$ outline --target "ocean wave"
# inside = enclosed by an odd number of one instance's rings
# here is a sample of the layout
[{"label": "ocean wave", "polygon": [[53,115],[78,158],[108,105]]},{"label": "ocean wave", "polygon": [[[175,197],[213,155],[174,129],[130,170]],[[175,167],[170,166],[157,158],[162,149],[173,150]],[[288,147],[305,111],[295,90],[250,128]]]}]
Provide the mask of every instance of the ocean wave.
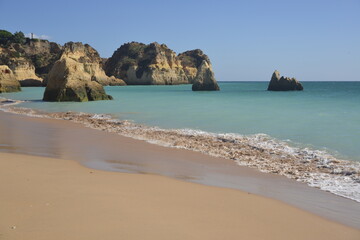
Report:
[{"label": "ocean wave", "polygon": [[220,134],[191,129],[165,129],[138,124],[131,121],[114,119],[111,115],[103,114],[92,114],[77,112],[69,112],[49,113],[26,108],[13,107],[20,102],[8,99],[4,100],[0,100],[0,109],[4,111],[28,115],[35,117],[43,117],[67,120],[83,124],[88,127],[109,132],[114,132],[124,136],[146,141],[150,143],[169,147],[186,149],[201,152],[208,155],[234,160],[239,166],[246,166],[257,169],[263,172],[282,175],[295,180],[306,183],[310,186],[319,188],[325,191],[360,202],[360,163],[352,161],[338,159],[327,152],[313,149],[294,146],[287,141],[281,141],[265,134],[243,135],[231,133],[226,133]]},{"label": "ocean wave", "polygon": [[8,106],[11,106],[19,104],[25,102],[25,101],[18,100],[14,100],[0,97],[0,108]]}]

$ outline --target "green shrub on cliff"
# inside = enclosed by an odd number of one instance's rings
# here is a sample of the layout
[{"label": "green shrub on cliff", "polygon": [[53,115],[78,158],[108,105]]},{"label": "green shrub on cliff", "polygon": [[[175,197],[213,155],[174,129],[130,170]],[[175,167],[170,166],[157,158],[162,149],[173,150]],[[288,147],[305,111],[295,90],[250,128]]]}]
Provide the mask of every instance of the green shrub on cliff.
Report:
[{"label": "green shrub on cliff", "polygon": [[122,59],[121,64],[122,62],[121,69],[122,70],[126,71],[128,70],[130,66],[135,65],[136,65],[136,60],[132,58],[130,58],[126,56]]},{"label": "green shrub on cliff", "polygon": [[23,32],[19,31],[20,32],[15,32],[12,38],[12,42],[15,43],[23,44],[27,41],[26,40],[25,36]]},{"label": "green shrub on cliff", "polygon": [[43,66],[44,65],[42,56],[40,55],[33,55],[31,58],[32,61],[35,67],[35,68],[39,68]]},{"label": "green shrub on cliff", "polygon": [[196,67],[196,63],[195,65],[194,60],[192,57],[188,56],[182,56],[181,58],[181,62],[183,66],[185,66]]},{"label": "green shrub on cliff", "polygon": [[12,39],[13,38],[13,34],[5,30],[0,30],[0,45],[5,45],[9,43]]},{"label": "green shrub on cliff", "polygon": [[134,43],[130,44],[129,43],[128,56],[131,58],[135,59],[139,57],[144,51],[144,50],[146,47],[146,45],[144,44],[133,42]]},{"label": "green shrub on cliff", "polygon": [[11,43],[16,43],[23,44],[27,41],[26,40],[24,33],[20,31],[13,34],[5,30],[0,30],[0,45],[4,46],[7,45]]}]

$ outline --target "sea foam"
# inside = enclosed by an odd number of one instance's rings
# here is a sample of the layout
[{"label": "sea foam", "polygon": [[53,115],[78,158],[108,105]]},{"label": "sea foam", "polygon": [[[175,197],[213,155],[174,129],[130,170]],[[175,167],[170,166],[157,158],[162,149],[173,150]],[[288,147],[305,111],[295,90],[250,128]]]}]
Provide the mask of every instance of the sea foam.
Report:
[{"label": "sea foam", "polygon": [[73,112],[48,113],[31,109],[13,106],[21,102],[7,99],[0,99],[0,109],[4,111],[20,114],[24,114],[36,117],[43,117],[67,120],[83,124],[88,127],[105,131],[117,133],[124,136],[146,141],[153,144],[161,145],[166,147],[181,148],[201,152],[209,155],[234,160],[239,166],[246,166],[257,169],[263,172],[282,175],[295,180],[306,183],[312,187],[316,187],[325,191],[360,202],[360,163],[352,161],[338,159],[327,152],[303,147],[298,147],[288,141],[281,141],[265,134],[243,135],[231,133],[214,133],[191,129],[165,129],[137,124],[131,121],[114,119],[111,115],[101,114],[93,114]]}]

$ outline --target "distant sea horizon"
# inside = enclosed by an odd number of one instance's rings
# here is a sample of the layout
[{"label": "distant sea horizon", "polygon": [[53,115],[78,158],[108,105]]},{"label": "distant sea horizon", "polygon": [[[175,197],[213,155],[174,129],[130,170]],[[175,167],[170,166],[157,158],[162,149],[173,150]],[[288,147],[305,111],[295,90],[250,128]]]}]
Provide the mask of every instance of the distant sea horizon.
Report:
[{"label": "distant sea horizon", "polygon": [[[269,79],[268,81],[264,80],[263,81],[259,80],[250,81],[242,80],[217,80],[217,82],[224,82],[222,83],[231,82],[264,82],[269,83]],[[360,80],[348,81],[340,81],[342,80],[336,81],[320,80],[319,81],[305,80],[301,80],[300,83],[303,82],[345,82],[343,83],[350,82],[360,82]]]},{"label": "distant sea horizon", "polygon": [[[171,131],[175,129],[190,133],[224,134],[228,136],[243,136],[247,137],[258,146],[264,146],[268,148],[277,147],[281,145],[286,154],[303,154],[323,159],[324,164],[330,161],[327,156],[337,159],[343,159],[356,163],[360,163],[360,149],[357,145],[360,141],[360,81],[302,81],[305,91],[293,91],[279,92],[267,91],[268,81],[218,81],[221,91],[199,92],[191,92],[191,85],[159,85],[105,87],[106,93],[113,96],[114,100],[79,103],[73,102],[42,102],[44,88],[38,87],[23,88],[23,92],[0,94],[0,97],[23,101],[15,106],[40,110],[48,112],[65,112],[69,111],[96,114],[105,114],[121,121],[126,120],[136,124],[163,129]],[[354,193],[353,187],[357,189],[351,198],[360,201],[360,184],[358,183],[347,189],[350,195]],[[359,169],[355,170],[359,175]],[[329,186],[330,190],[335,186]]]}]

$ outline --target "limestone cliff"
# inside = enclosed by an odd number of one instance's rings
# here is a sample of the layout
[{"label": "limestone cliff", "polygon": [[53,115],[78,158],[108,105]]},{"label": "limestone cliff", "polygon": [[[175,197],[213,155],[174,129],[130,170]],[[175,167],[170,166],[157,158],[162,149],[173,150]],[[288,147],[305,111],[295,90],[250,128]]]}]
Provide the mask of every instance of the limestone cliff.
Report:
[{"label": "limestone cliff", "polygon": [[219,91],[220,89],[215,79],[212,69],[211,65],[205,60],[203,60],[198,70],[196,75],[194,84],[192,86],[192,90],[195,91]]},{"label": "limestone cliff", "polygon": [[87,44],[69,42],[65,44],[61,58],[57,61],[55,63],[48,76],[48,83],[45,91],[43,101],[83,101],[106,100],[112,99],[111,96],[106,94],[101,82],[105,81],[109,81],[109,79],[105,74],[101,67],[101,61],[97,51]]},{"label": "limestone cliff", "polygon": [[101,85],[106,86],[126,86],[126,84],[124,80],[117,78],[113,76],[105,78],[104,78],[100,81],[98,81]]},{"label": "limestone cliff", "polygon": [[23,57],[17,57],[19,58],[9,60],[8,63],[9,68],[12,69],[15,77],[20,83],[21,87],[34,86],[42,86],[43,84],[43,79],[39,78],[35,73],[35,68],[31,61]]},{"label": "limestone cliff", "polygon": [[14,92],[21,91],[20,85],[16,78],[15,77],[12,71],[8,66],[4,65],[0,65],[0,93],[9,92]]},{"label": "limestone cliff", "polygon": [[294,78],[292,78],[281,76],[280,78],[280,72],[276,70],[275,70],[269,83],[267,91],[288,91],[299,90],[299,91],[303,90],[303,85]]},{"label": "limestone cliff", "polygon": [[46,40],[32,39],[26,39],[25,43],[9,43],[5,45],[0,46],[0,64],[8,65],[12,70],[15,76],[20,82],[24,86],[38,86],[44,84],[41,79],[45,78],[53,65],[60,57],[62,51],[62,47],[56,43],[50,42]]},{"label": "limestone cliff", "polygon": [[36,70],[36,74],[43,78],[48,74],[54,64],[60,57],[62,53],[62,46],[54,42],[50,42],[46,40],[28,40],[25,44],[21,45],[19,44],[15,44],[14,47],[16,50],[18,52],[30,59],[34,66]]},{"label": "limestone cliff", "polygon": [[188,78],[190,84],[191,83],[195,83],[195,78],[197,75],[198,70],[203,62],[204,61],[205,61],[210,65],[211,65],[210,60],[207,55],[205,55],[200,49],[197,49],[193,50],[187,51],[178,55],[178,57],[180,61],[184,71]]},{"label": "limestone cliff", "polygon": [[207,61],[210,65],[210,59],[200,50],[196,50],[188,51],[178,55],[164,44],[152,43],[147,45],[142,43],[132,42],[123,45],[115,51],[111,58],[109,58],[105,64],[105,71],[110,77],[111,75],[123,79],[129,85],[163,85],[186,84],[194,83],[197,72],[203,60]]},{"label": "limestone cliff", "polygon": [[140,43],[133,42],[122,45],[117,51],[115,51],[112,57],[108,59],[105,65],[105,70],[107,74],[123,79],[128,85],[154,85],[175,84],[188,83],[185,73],[182,69],[180,61],[176,58],[176,54],[165,45],[164,44],[152,43],[148,45]]}]

